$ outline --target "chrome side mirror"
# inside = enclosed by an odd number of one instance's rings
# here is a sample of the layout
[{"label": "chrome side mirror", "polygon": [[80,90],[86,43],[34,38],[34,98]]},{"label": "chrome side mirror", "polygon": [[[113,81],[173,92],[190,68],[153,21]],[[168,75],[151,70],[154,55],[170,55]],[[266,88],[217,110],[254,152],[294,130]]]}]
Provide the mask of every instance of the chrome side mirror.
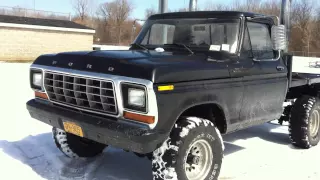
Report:
[{"label": "chrome side mirror", "polygon": [[288,45],[287,44],[287,36],[286,31],[287,33],[286,26],[284,25],[274,25],[271,30],[271,34],[273,50],[280,51],[282,50],[286,50]]}]

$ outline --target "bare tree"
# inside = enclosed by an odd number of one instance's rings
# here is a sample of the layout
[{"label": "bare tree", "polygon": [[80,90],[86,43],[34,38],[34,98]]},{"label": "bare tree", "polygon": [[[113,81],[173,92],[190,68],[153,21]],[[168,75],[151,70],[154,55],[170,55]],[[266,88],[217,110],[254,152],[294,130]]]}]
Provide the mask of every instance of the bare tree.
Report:
[{"label": "bare tree", "polygon": [[[185,7],[181,7],[183,8],[180,8],[176,11],[179,12],[188,12],[189,10],[189,8]],[[170,10],[169,11],[170,13]]]},{"label": "bare tree", "polygon": [[152,15],[157,13],[157,10],[153,7],[149,7],[151,8],[147,8],[145,11],[145,17],[146,19],[150,17]]},{"label": "bare tree", "polygon": [[303,0],[299,1],[296,1],[293,5],[293,26],[299,30],[301,36],[302,44],[303,42],[302,47],[299,48],[304,51],[310,52],[310,46],[312,42],[314,29],[315,29],[315,23],[313,14],[315,9],[316,8],[312,5],[315,3],[311,2],[314,0]]},{"label": "bare tree", "polygon": [[219,11],[228,10],[232,8],[226,5],[220,4],[218,4],[213,2],[209,0],[207,0],[206,3],[206,8],[205,6],[204,10],[209,11]]},{"label": "bare tree", "polygon": [[263,6],[264,5],[268,3],[271,3],[269,2],[274,0],[263,1],[261,0],[247,0],[241,1],[237,0],[233,0],[232,6],[229,7],[229,9],[234,10],[240,11],[244,11],[251,12],[260,13]]},{"label": "bare tree", "polygon": [[260,5],[260,10],[258,10],[259,13],[268,15],[272,15],[279,16],[280,12],[281,1],[279,0],[270,0],[265,2]]},{"label": "bare tree", "polygon": [[27,16],[27,10],[24,8],[17,6],[16,6],[12,8],[12,15],[21,16]]},{"label": "bare tree", "polygon": [[279,15],[280,10],[279,6],[281,1],[277,0],[270,0],[266,1],[258,0],[244,0],[246,1],[233,0],[233,1],[232,5],[227,5],[214,3],[210,0],[206,0],[206,7],[203,9],[207,10],[224,11],[232,10],[237,11],[246,11],[251,12],[268,14],[275,15]]},{"label": "bare tree", "polygon": [[314,45],[316,49],[320,49],[320,42],[318,41],[320,38],[320,8],[318,8],[316,12],[315,28],[314,26],[315,29],[314,34],[315,37],[313,38],[317,40],[315,42],[314,40]]},{"label": "bare tree", "polygon": [[236,10],[240,11],[242,6],[241,2],[238,0],[233,0],[231,8],[232,10]]},{"label": "bare tree", "polygon": [[246,0],[246,4],[245,8],[246,6],[245,10],[251,12],[258,12],[261,6],[261,0]]},{"label": "bare tree", "polygon": [[71,1],[73,8],[75,11],[77,15],[80,19],[83,22],[86,18],[87,17],[88,17],[90,9],[90,0],[71,0]]},{"label": "bare tree", "polygon": [[101,4],[99,7],[98,12],[99,16],[100,16],[104,19],[106,26],[107,26],[116,30],[117,34],[118,43],[120,44],[121,42],[121,32],[122,26],[124,23],[129,17],[133,9],[133,4],[128,0],[113,0],[113,1]]}]

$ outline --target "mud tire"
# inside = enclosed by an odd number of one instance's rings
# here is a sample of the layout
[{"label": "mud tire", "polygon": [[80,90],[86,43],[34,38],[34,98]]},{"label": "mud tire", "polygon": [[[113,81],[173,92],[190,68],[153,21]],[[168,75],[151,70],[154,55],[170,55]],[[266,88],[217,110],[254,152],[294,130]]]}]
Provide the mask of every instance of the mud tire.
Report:
[{"label": "mud tire", "polygon": [[193,143],[199,140],[203,140],[207,142],[211,148],[211,151],[213,155],[212,162],[211,166],[208,167],[208,172],[205,176],[204,180],[217,180],[219,175],[222,163],[224,146],[219,130],[216,128],[212,122],[208,120],[195,117],[185,117],[180,119],[173,129],[171,133],[169,138],[157,149],[153,152],[152,163],[153,179],[156,180],[188,180],[185,167],[187,165],[186,160],[188,156],[188,152]]},{"label": "mud tire", "polygon": [[315,135],[312,135],[310,123],[311,123],[313,116],[312,118],[313,113],[317,113],[319,116],[320,112],[320,108],[319,99],[315,97],[309,96],[302,96],[301,98],[297,99],[292,108],[289,120],[289,133],[290,139],[293,145],[300,148],[307,149],[311,148],[312,146],[316,146],[319,142],[320,138],[320,134],[319,129]]},{"label": "mud tire", "polygon": [[107,145],[102,144],[88,139],[84,138],[68,133],[63,130],[57,128],[53,128],[52,130],[53,136],[54,141],[59,150],[68,157],[71,158],[77,158],[82,157],[84,158],[89,157],[93,157],[98,155],[101,154]]}]

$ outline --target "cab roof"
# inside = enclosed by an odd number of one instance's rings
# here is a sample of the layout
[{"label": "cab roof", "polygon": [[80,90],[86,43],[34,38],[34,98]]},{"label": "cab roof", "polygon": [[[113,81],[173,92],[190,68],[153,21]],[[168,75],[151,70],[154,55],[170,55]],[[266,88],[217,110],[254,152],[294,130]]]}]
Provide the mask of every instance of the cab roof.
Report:
[{"label": "cab roof", "polygon": [[209,18],[224,17],[231,18],[250,17],[257,17],[266,16],[262,14],[258,14],[250,12],[230,11],[190,11],[188,12],[174,12],[170,13],[156,14],[149,17],[150,20],[157,19],[168,19],[175,18],[173,19],[180,18]]}]

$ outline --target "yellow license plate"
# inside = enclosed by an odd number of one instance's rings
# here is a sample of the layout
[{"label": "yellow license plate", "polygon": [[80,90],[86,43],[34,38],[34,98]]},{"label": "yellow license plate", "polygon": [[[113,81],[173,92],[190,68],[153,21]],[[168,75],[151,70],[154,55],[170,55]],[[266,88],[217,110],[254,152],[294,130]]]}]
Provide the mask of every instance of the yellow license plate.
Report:
[{"label": "yellow license plate", "polygon": [[66,132],[82,137],[83,137],[83,132],[81,127],[76,124],[72,122],[63,122],[64,128]]}]

